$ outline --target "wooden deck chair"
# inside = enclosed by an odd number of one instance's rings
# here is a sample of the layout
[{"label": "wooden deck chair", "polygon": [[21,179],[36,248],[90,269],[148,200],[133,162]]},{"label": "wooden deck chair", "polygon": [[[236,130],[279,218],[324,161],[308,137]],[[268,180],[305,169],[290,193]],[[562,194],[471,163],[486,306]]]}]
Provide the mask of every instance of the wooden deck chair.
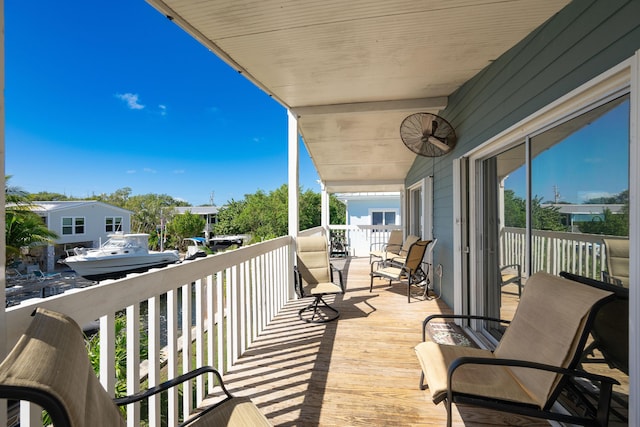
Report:
[{"label": "wooden deck chair", "polygon": [[370,292],[372,292],[373,286],[373,281],[375,277],[389,279],[389,286],[394,280],[401,281],[405,277],[407,284],[407,294],[408,302],[411,302],[411,286],[418,286],[423,289],[423,298],[428,290],[427,283],[427,277],[422,267],[422,263],[429,241],[424,241],[418,240],[410,246],[408,253],[403,264],[399,266],[394,263],[388,262],[380,264],[380,268],[370,273]]},{"label": "wooden deck chair", "polygon": [[82,331],[76,322],[62,314],[38,308],[30,325],[13,349],[0,365],[0,398],[6,399],[31,401],[40,406],[49,413],[56,427],[72,427],[88,426],[97,427],[126,425],[118,406],[136,402],[182,383],[187,380],[210,372],[215,374],[225,397],[219,402],[202,410],[183,424],[190,426],[204,425],[247,426],[270,426],[268,420],[248,398],[232,396],[226,389],[218,372],[209,367],[203,367],[133,396],[112,400],[101,385],[89,362]]},{"label": "wooden deck chair", "polygon": [[[506,412],[582,425],[607,425],[613,384],[618,382],[613,379],[579,370],[579,362],[593,322],[598,309],[613,298],[613,293],[540,272],[530,277],[512,321],[508,322],[477,316],[438,315],[427,317],[423,323],[423,339],[429,321],[435,318],[458,318],[490,320],[510,323],[495,351],[468,347],[444,345],[426,340],[415,347],[422,369],[421,388],[430,388],[433,403],[445,402],[448,416],[447,425],[451,426],[451,404],[456,403],[480,406]],[[573,378],[585,378],[600,385],[600,394],[596,417],[565,414],[551,410],[564,386]]]},{"label": "wooden deck chair", "polygon": [[[336,319],[340,316],[338,310],[331,306],[322,298],[326,295],[344,293],[344,288],[342,276],[342,272],[334,267],[329,261],[329,251],[325,236],[299,236],[297,240],[297,264],[294,269],[294,284],[296,293],[300,298],[313,297],[313,302],[298,311],[299,319],[309,323],[325,323]],[[306,312],[311,312],[311,316],[305,316]],[[338,283],[333,282],[337,277]]]},{"label": "wooden deck chair", "polygon": [[386,243],[379,242],[370,244],[370,264],[376,261],[378,261],[399,255],[403,242],[403,234],[402,230],[391,230],[388,239]]},{"label": "wooden deck chair", "polygon": [[629,286],[629,239],[603,239],[606,257],[606,271],[603,271],[603,281],[628,288]]}]

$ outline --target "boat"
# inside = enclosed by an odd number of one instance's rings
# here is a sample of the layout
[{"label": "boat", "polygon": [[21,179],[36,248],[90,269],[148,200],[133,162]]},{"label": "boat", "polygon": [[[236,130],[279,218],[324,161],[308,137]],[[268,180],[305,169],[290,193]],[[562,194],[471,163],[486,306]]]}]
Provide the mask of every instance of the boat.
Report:
[{"label": "boat", "polygon": [[185,256],[185,260],[192,260],[201,257],[207,257],[206,243],[206,239],[199,237],[192,237],[190,238],[185,238],[183,241],[188,244],[187,251]]},{"label": "boat", "polygon": [[97,281],[107,279],[114,279],[124,277],[127,273],[143,272],[156,267],[162,267],[179,261],[178,251],[172,250],[166,250],[162,252],[148,250],[148,241],[149,235],[144,233],[130,234],[109,234],[109,239],[97,248],[74,248],[74,255],[67,257],[63,262],[79,275],[87,279]]}]

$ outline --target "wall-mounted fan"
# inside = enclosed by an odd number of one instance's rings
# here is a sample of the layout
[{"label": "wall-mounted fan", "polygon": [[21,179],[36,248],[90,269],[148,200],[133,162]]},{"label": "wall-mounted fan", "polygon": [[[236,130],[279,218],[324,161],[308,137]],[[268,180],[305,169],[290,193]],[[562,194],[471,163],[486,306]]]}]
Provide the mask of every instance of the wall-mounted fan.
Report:
[{"label": "wall-mounted fan", "polygon": [[400,135],[403,142],[410,150],[419,155],[429,157],[433,157],[442,156],[452,150],[455,145],[457,139],[453,127],[446,120],[439,116],[428,113],[415,113],[405,118],[401,124],[400,129]]}]

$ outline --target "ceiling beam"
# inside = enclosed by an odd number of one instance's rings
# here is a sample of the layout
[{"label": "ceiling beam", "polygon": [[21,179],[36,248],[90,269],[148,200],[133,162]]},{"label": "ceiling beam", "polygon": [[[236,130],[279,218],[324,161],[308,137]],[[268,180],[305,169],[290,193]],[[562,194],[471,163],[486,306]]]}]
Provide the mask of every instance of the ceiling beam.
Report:
[{"label": "ceiling beam", "polygon": [[408,111],[415,111],[436,112],[447,107],[448,97],[432,97],[428,98],[382,101],[367,102],[321,105],[296,107],[291,109],[292,113],[298,117],[302,117],[311,115],[336,114],[346,114],[397,111],[395,112]]}]

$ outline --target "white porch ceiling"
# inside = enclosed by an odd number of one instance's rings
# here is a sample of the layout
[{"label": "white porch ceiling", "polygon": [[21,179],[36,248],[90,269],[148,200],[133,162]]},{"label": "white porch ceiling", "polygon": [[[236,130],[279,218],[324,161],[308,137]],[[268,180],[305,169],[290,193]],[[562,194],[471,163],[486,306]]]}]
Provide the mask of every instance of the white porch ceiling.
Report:
[{"label": "white porch ceiling", "polygon": [[299,129],[321,179],[331,192],[396,191],[403,188],[405,176],[417,156],[404,147],[399,135],[400,122],[409,114],[422,111],[435,113],[446,107],[447,97],[468,80],[567,4],[570,0],[324,0],[148,0],[151,4],[279,102],[299,116]]}]

